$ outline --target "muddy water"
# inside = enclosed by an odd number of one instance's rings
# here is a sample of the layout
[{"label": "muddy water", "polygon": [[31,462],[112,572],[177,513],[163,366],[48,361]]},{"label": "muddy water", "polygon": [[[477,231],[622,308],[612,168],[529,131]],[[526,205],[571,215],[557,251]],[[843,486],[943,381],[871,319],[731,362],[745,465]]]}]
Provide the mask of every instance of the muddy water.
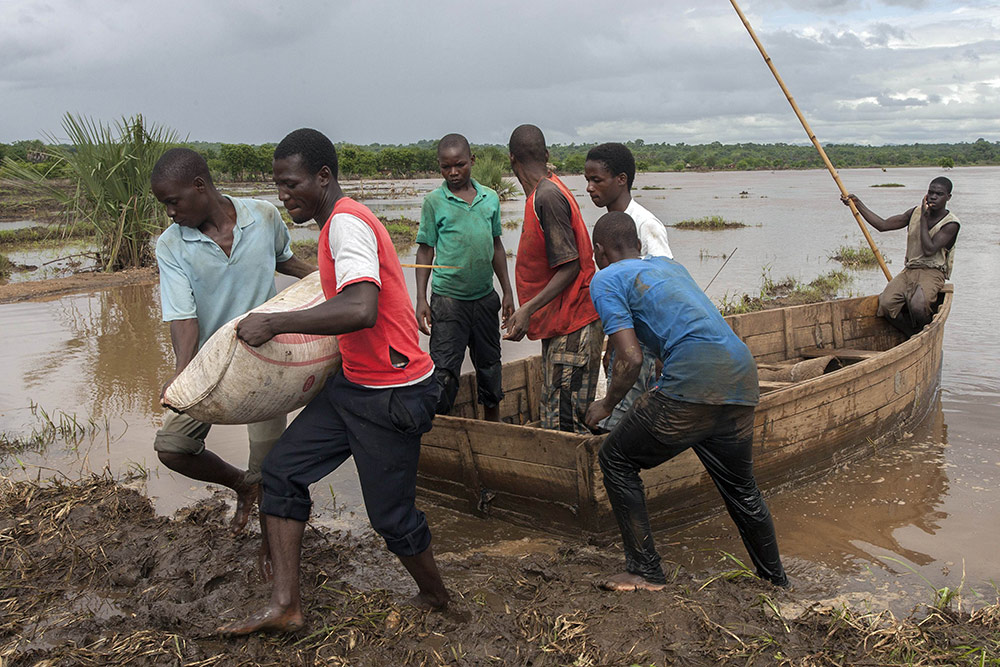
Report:
[{"label": "muddy water", "polygon": [[[1000,572],[1000,493],[1000,436],[996,431],[1000,394],[1000,342],[994,310],[977,306],[990,301],[998,276],[1000,194],[994,187],[1000,168],[969,168],[949,172],[957,187],[951,208],[963,221],[955,274],[956,296],[946,335],[941,397],[926,421],[904,440],[805,488],[783,490],[769,496],[787,566],[801,589],[817,596],[875,596],[900,610],[931,600],[931,588],[960,586],[964,564],[966,599],[993,594],[988,581]],[[144,487],[165,514],[212,492],[159,466],[150,445],[161,416],[154,399],[173,367],[167,328],[159,322],[158,288],[141,285],[32,303],[0,305],[0,319],[8,343],[0,353],[5,382],[0,383],[0,431],[9,439],[54,434],[54,441],[41,452],[23,451],[2,461],[9,475],[35,477],[110,469],[115,475],[141,468],[150,472]],[[863,239],[825,171],[697,174],[641,174],[636,181],[635,197],[667,223],[714,214],[746,223],[748,228],[718,232],[669,230],[673,253],[704,287],[729,255],[733,257],[708,291],[712,299],[759,289],[762,272],[776,279],[789,275],[805,280],[840,267],[827,258],[839,245],[857,246]],[[874,209],[888,216],[916,205],[937,169],[855,170],[843,172],[844,182]],[[744,554],[729,522],[722,516],[659,538],[664,557],[700,571],[719,571],[719,551]],[[536,535],[507,526],[430,509],[441,549],[461,551],[498,540],[513,548],[538,544]],[[348,464],[314,487],[318,521],[338,527],[360,528],[366,524],[353,468]],[[418,218],[421,198],[438,180],[403,181],[392,199],[363,199],[381,216]],[[236,464],[246,460],[246,436],[243,427],[214,427],[208,447]],[[905,239],[901,232],[876,236],[893,272],[901,268]],[[859,271],[844,295],[879,292],[885,281],[878,269]],[[590,225],[601,215],[587,198],[582,177],[566,177]],[[539,343],[524,342],[503,347],[506,360],[539,352]],[[504,221],[517,221],[524,215],[522,202],[506,202],[503,208]],[[516,252],[519,228],[504,232],[505,247]],[[295,229],[295,238],[316,237],[316,229]],[[903,183],[903,188],[870,188],[884,182]],[[400,256],[412,262],[415,247]],[[412,271],[405,271],[412,291]]]}]

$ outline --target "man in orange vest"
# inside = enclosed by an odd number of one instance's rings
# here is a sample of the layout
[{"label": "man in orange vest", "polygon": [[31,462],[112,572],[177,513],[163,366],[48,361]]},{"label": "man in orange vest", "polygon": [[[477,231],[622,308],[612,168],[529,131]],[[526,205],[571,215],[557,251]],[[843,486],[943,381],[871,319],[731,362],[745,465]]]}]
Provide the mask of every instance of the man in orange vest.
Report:
[{"label": "man in orange vest", "polygon": [[584,420],[588,406],[594,400],[604,341],[602,326],[590,298],[589,284],[596,271],[590,237],[575,199],[568,189],[548,168],[548,153],[542,131],[534,125],[522,125],[514,130],[509,140],[510,164],[527,197],[524,218],[515,267],[515,281],[520,306],[508,320],[506,339],[516,341],[525,337],[542,341],[543,385],[540,403],[541,427],[585,434],[591,433]]},{"label": "man in orange vest", "polygon": [[367,207],[345,196],[337,179],[337,154],[332,142],[317,130],[303,129],[290,133],[274,150],[274,178],[281,200],[294,222],[316,220],[321,226],[317,261],[326,302],[305,310],[249,315],[238,324],[237,336],[250,345],[258,346],[280,333],[337,335],[344,366],[294,420],[264,461],[260,512],[265,515],[264,552],[273,562],[273,585],[269,604],[251,616],[219,628],[223,634],[240,635],[258,631],[296,631],[305,625],[299,587],[299,563],[303,532],[311,509],[309,486],[353,456],[370,522],[418,584],[419,592],[411,603],[424,608],[441,609],[450,601],[432,554],[430,531],[423,513],[414,506],[421,434],[430,429],[440,391],[430,356],[418,346],[417,323],[400,264],[386,228]]}]

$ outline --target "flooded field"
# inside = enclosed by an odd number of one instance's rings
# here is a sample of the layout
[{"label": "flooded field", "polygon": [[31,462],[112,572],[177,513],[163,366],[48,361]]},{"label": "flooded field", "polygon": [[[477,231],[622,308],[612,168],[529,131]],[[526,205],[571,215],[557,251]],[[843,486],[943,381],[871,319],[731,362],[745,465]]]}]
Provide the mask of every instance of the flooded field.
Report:
[{"label": "flooded field", "polygon": [[[1000,581],[1000,533],[997,529],[1000,480],[1000,338],[995,334],[1000,320],[989,304],[1000,278],[1000,226],[994,214],[1000,207],[996,168],[952,169],[955,192],[950,207],[963,222],[954,273],[955,301],[946,331],[941,398],[926,421],[900,442],[804,487],[784,489],[768,496],[786,564],[798,588],[815,597],[873,598],[901,612],[933,599],[933,589],[963,586],[963,598],[974,602],[978,593],[995,600],[994,581]],[[161,418],[156,395],[173,368],[168,329],[160,320],[157,285],[143,284],[38,301],[0,305],[0,317],[7,342],[0,355],[5,380],[0,387],[0,432],[12,451],[0,461],[6,475],[14,478],[79,477],[82,473],[148,471],[143,487],[161,515],[209,497],[212,490],[160,467],[150,445]],[[856,246],[864,240],[826,171],[638,175],[633,196],[667,223],[713,215],[745,223],[746,228],[712,232],[669,229],[670,247],[700,285],[706,286],[730,254],[732,259],[707,291],[713,299],[760,290],[762,274],[808,280],[841,266],[827,258],[841,245]],[[888,216],[918,204],[928,181],[941,172],[930,169],[844,171],[844,182],[875,211]],[[664,556],[696,573],[719,570],[719,551],[743,554],[730,521],[721,516],[659,538]],[[430,508],[440,552],[464,552],[502,539],[531,549],[545,542],[539,534]],[[352,466],[347,465],[315,486],[317,523],[364,532],[367,524]],[[439,184],[438,179],[395,182],[388,198],[383,184],[359,197],[382,217],[419,219],[421,196]],[[246,461],[246,429],[219,425],[209,437],[209,448],[234,463]],[[899,232],[874,236],[894,273],[901,269],[906,234]],[[505,246],[516,253],[523,200],[503,204]],[[843,295],[880,292],[885,280],[877,269],[857,271]],[[602,213],[589,202],[581,175],[566,178],[591,226]],[[539,343],[503,344],[506,360],[539,353]],[[41,451],[17,449],[18,440],[35,440],[34,434],[50,441]],[[294,229],[293,238],[315,238],[314,227]],[[415,247],[401,253],[402,261],[413,261]],[[906,187],[871,188],[891,180]],[[19,254],[17,262],[41,264]],[[405,271],[412,291],[413,271]]]}]

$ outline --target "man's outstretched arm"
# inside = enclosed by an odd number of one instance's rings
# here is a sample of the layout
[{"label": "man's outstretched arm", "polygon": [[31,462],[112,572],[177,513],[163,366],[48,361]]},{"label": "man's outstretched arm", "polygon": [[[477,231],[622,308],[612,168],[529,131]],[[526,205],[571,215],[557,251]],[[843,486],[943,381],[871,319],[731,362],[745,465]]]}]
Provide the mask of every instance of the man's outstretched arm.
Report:
[{"label": "man's outstretched arm", "polygon": [[872,227],[881,232],[890,231],[904,228],[908,225],[910,217],[914,209],[912,208],[902,214],[892,216],[884,219],[872,211],[854,194],[840,197],[844,204],[849,206],[848,200],[853,201],[860,214]]}]

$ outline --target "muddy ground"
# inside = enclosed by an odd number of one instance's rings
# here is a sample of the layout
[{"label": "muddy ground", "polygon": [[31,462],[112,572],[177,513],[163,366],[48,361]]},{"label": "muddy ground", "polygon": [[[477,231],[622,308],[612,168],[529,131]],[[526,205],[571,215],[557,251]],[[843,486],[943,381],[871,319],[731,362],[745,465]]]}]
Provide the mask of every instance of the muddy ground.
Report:
[{"label": "muddy ground", "polygon": [[253,572],[258,536],[230,537],[224,524],[229,510],[223,495],[182,510],[173,518],[156,516],[148,499],[135,489],[142,484],[94,478],[82,482],[0,483],[0,664],[7,665],[555,665],[786,664],[791,665],[1000,664],[1000,606],[994,604],[971,613],[919,610],[909,619],[897,620],[889,614],[820,605],[760,581],[737,567],[701,580],[670,564],[670,587],[661,593],[607,593],[594,586],[599,577],[622,566],[619,552],[567,541],[527,554],[516,543],[438,554],[443,573],[456,599],[447,613],[429,613],[405,606],[413,586],[378,538],[307,529],[302,576],[309,625],[297,634],[224,639],[213,633],[219,621],[236,618],[263,603],[269,590]]}]

